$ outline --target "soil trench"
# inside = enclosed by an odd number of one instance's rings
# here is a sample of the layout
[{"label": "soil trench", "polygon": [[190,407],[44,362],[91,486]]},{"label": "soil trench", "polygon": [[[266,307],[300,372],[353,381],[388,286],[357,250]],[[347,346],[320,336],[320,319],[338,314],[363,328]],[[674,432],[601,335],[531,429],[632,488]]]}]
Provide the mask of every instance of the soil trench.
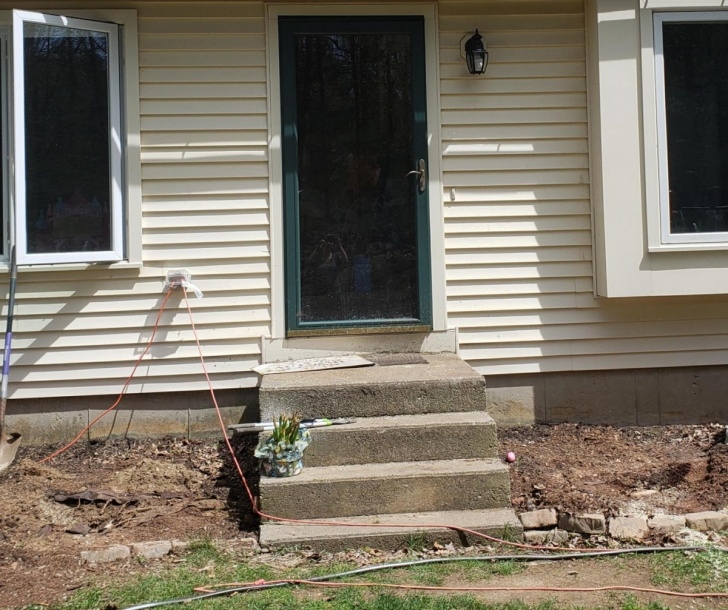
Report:
[{"label": "soil trench", "polygon": [[[112,581],[174,562],[174,555],[144,565],[129,560],[95,566],[81,560],[81,552],[146,541],[211,539],[235,544],[255,536],[256,520],[223,442],[171,438],[153,441],[123,439],[78,444],[50,463],[38,464],[54,447],[21,447],[15,463],[0,476],[0,608],[12,608],[34,603],[51,604],[65,598],[81,586]],[[728,493],[728,447],[725,443],[725,427],[718,425],[629,428],[560,424],[498,430],[501,458],[512,450],[517,460],[510,465],[513,507],[519,512],[549,506],[571,512],[604,512],[607,516],[677,514],[726,508]],[[236,448],[255,492],[257,465],[252,457],[253,437],[236,437]]]}]

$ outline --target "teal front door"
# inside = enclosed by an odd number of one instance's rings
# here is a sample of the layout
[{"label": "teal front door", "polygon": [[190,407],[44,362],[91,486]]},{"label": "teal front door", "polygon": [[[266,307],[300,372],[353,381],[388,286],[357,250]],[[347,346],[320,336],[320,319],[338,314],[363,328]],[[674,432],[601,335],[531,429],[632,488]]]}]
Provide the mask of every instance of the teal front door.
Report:
[{"label": "teal front door", "polygon": [[431,297],[428,204],[428,176],[423,19],[419,17],[280,17],[279,24],[281,86],[287,325],[288,335],[334,332],[366,332],[384,328],[431,329]]}]

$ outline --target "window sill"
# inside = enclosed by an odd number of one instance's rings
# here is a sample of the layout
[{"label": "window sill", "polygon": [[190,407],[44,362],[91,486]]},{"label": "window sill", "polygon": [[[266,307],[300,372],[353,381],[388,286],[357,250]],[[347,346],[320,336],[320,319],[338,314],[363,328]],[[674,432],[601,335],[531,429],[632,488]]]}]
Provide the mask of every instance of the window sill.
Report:
[{"label": "window sill", "polygon": [[657,246],[648,246],[648,253],[687,252],[699,252],[722,251],[728,250],[728,242],[711,242],[709,243],[694,243],[672,244],[664,244]]},{"label": "window sill", "polygon": [[[125,262],[107,263],[69,263],[47,264],[38,264],[30,265],[22,264],[18,265],[19,271],[24,273],[28,272],[83,271],[93,269],[115,270],[140,269],[144,266],[142,262],[133,262],[123,261]],[[5,260],[0,262],[0,273],[4,273],[9,271],[10,267],[9,261]]]}]

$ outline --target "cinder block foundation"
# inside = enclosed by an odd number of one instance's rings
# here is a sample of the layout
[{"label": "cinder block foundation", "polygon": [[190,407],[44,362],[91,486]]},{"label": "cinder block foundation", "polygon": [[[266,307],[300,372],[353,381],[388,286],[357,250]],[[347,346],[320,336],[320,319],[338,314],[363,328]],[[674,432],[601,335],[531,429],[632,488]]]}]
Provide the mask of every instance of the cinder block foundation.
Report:
[{"label": "cinder block foundation", "polygon": [[615,425],[658,425],[724,422],[728,420],[728,366],[714,366],[710,367],[696,367],[526,374],[520,375],[486,376],[486,397],[487,411],[499,425],[506,426],[564,422]]},{"label": "cinder block foundation", "polygon": [[[695,367],[502,375],[485,377],[486,412],[501,426],[514,426],[541,423],[569,422],[617,425],[659,425],[728,422],[728,366]],[[90,433],[89,438],[130,436],[143,437],[159,437],[170,434],[193,437],[219,434],[219,423],[208,391],[126,395],[117,414],[104,417]],[[86,396],[48,399],[9,399],[6,418],[7,429],[23,434],[23,445],[55,444],[69,441],[94,417],[112,405],[117,396]],[[217,395],[226,424],[259,421],[258,388],[220,391]]]},{"label": "cinder block foundation", "polygon": [[[98,421],[86,435],[86,439],[98,439],[128,437],[146,437],[155,438],[171,435],[185,437],[196,437],[222,434],[209,391],[199,392],[176,392],[126,395],[118,407]],[[23,434],[23,445],[56,444],[66,442],[73,438],[90,422],[113,404],[118,396],[91,396],[74,398],[9,400],[6,417],[7,430]],[[216,393],[225,424],[259,421],[258,392],[254,389],[223,390]]]}]

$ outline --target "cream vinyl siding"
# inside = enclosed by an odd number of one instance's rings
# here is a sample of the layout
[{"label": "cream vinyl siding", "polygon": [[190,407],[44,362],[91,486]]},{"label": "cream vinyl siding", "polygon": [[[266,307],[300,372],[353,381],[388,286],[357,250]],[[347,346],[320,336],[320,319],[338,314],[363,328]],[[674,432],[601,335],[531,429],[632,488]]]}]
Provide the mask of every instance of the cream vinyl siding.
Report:
[{"label": "cream vinyl siding", "polygon": [[[142,269],[19,270],[10,390],[12,398],[118,393],[149,339],[164,296],[163,281],[168,269],[188,269],[205,297],[199,300],[188,294],[206,362],[216,388],[254,387],[259,379],[250,369],[260,362],[260,337],[270,333],[270,283],[266,71],[263,3],[225,2],[85,2],[1,3],[0,7],[60,12],[65,8],[134,9],[138,11],[142,174]],[[153,346],[136,373],[130,393],[207,389],[182,292],[175,291],[162,317]]]},{"label": "cream vinyl siding", "polygon": [[[592,232],[587,121],[585,22],[582,0],[548,0],[523,2],[483,1],[440,3],[441,90],[448,324],[459,328],[460,354],[484,374],[722,364],[728,362],[728,338],[725,325],[726,299],[721,297],[686,297],[666,299],[595,299],[593,295]],[[469,77],[458,49],[464,34],[479,26],[490,49],[490,64],[484,77]]]},{"label": "cream vinyl siding", "polygon": [[[258,376],[249,370],[260,362],[260,337],[270,333],[270,250],[269,246],[266,66],[263,4],[233,2],[155,3],[140,2],[139,6],[143,219],[143,247],[145,264],[166,269],[182,267],[193,272],[193,280],[206,294],[201,301],[190,295],[206,360],[212,364],[211,373],[216,388],[258,385]],[[168,339],[174,348],[176,363],[167,358],[159,370],[159,390],[176,385],[174,374],[188,380],[189,389],[204,389],[198,354],[189,329],[189,318],[183,303],[178,301],[172,326],[180,329]]]},{"label": "cream vinyl siding", "polygon": [[[715,364],[728,363],[727,300],[721,297],[679,297],[667,299],[595,299],[593,295],[592,228],[587,122],[585,23],[583,0],[444,0],[438,3],[441,141],[448,326],[459,328],[460,354],[484,374]],[[65,9],[134,9],[138,11],[142,164],[142,269],[20,269],[10,389],[12,398],[118,394],[150,336],[164,295],[162,282],[168,269],[188,269],[205,295],[201,300],[189,295],[201,343],[216,388],[255,387],[259,378],[250,369],[261,361],[261,337],[271,335],[271,280],[270,237],[269,180],[267,73],[264,5],[260,2],[166,2],[88,0],[69,2],[0,2],[0,7],[61,12]],[[178,290],[169,301],[154,343],[131,384],[130,393],[206,389],[185,305]],[[483,77],[467,76],[459,45],[478,26],[490,48],[490,66]]]}]

